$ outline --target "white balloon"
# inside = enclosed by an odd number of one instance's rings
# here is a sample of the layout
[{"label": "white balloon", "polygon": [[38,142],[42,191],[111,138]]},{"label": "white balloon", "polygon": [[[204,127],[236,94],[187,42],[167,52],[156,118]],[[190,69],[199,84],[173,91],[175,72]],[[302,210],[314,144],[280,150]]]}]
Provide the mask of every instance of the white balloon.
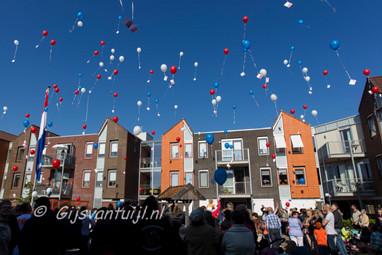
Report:
[{"label": "white balloon", "polygon": [[276,102],[278,98],[276,94],[272,94],[270,97],[273,102]]},{"label": "white balloon", "polygon": [[19,41],[18,40],[14,40],[14,43],[17,47],[19,45]]},{"label": "white balloon", "polygon": [[262,69],[261,68],[260,73],[262,76],[266,76],[267,74],[267,70],[266,69]]},{"label": "white balloon", "polygon": [[8,109],[8,107],[6,106],[5,107],[4,105],[3,110],[5,113]]},{"label": "white balloon", "polygon": [[83,22],[82,21],[78,21],[77,23],[78,27],[82,27],[83,26]]},{"label": "white balloon", "polygon": [[141,107],[140,106],[142,105],[142,101],[137,101],[137,106]]},{"label": "white balloon", "polygon": [[310,80],[310,76],[306,76],[305,78],[306,82],[309,82]]},{"label": "white balloon", "polygon": [[307,73],[308,72],[308,68],[304,67],[302,70],[303,73]]},{"label": "white balloon", "polygon": [[86,89],[85,88],[81,88],[81,93],[85,93],[86,91]]},{"label": "white balloon", "polygon": [[112,61],[116,58],[115,57],[114,55],[110,55],[110,61]]},{"label": "white balloon", "polygon": [[222,98],[220,97],[222,96],[217,96],[216,99],[217,102],[220,102]]},{"label": "white balloon", "polygon": [[167,65],[166,64],[162,64],[161,66],[161,70],[164,74],[167,70]]},{"label": "white balloon", "polygon": [[181,52],[178,54],[182,57],[184,53],[182,52]]},{"label": "white balloon", "polygon": [[300,119],[304,119],[304,115],[300,115]]},{"label": "white balloon", "polygon": [[139,135],[141,132],[141,127],[139,126],[135,126],[133,130],[133,134],[135,135]]},{"label": "white balloon", "polygon": [[111,49],[111,53],[115,54],[113,53],[115,53],[115,49],[113,49],[115,48]]},{"label": "white balloon", "polygon": [[103,64],[105,63],[101,62],[99,64],[100,67],[103,67],[105,65]]},{"label": "white balloon", "polygon": [[178,107],[178,105],[174,105],[174,109],[177,109]]},{"label": "white balloon", "polygon": [[212,105],[216,105],[217,104],[217,100],[216,99],[212,99]]},{"label": "white balloon", "polygon": [[195,62],[194,65],[196,67],[198,67],[198,62]]},{"label": "white balloon", "polygon": [[119,60],[121,63],[125,60],[124,56],[121,56],[120,55]]},{"label": "white balloon", "polygon": [[37,191],[33,191],[32,193],[32,197],[37,197],[38,194]]},{"label": "white balloon", "polygon": [[313,117],[316,117],[318,113],[316,110],[312,110],[311,114],[312,114]]},{"label": "white balloon", "polygon": [[139,47],[137,49],[138,54],[139,53],[143,50]]},{"label": "white balloon", "polygon": [[285,59],[283,62],[285,66],[286,65],[288,64],[288,60]]}]

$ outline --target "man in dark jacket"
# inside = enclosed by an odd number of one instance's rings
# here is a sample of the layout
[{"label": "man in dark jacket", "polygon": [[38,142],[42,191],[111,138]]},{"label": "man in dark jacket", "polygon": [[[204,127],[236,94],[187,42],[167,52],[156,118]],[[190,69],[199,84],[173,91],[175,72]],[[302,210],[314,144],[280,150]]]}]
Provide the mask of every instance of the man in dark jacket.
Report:
[{"label": "man in dark jacket", "polygon": [[343,223],[342,215],[341,214],[338,210],[338,204],[334,203],[332,205],[332,210],[334,217],[335,220],[334,227],[338,235],[336,245],[339,250],[341,255],[347,255],[347,250],[345,245],[343,241],[341,231],[344,226]]}]

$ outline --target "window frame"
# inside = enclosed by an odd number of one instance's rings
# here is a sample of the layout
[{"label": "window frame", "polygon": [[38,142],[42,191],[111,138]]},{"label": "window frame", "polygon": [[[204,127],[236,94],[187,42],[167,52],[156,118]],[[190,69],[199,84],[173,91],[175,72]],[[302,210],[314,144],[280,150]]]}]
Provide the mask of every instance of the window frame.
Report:
[{"label": "window frame", "polygon": [[[16,172],[13,174],[12,181],[11,189],[16,189],[21,187],[19,187],[21,180],[21,173],[17,172]],[[13,185],[15,184],[16,177],[17,175],[19,179],[18,180],[17,186]]]},{"label": "window frame", "polygon": [[[103,187],[103,171],[98,171],[96,172],[95,181],[95,187]],[[98,175],[101,174],[102,174],[101,183],[101,185],[97,185],[98,179]]]},{"label": "window frame", "polygon": [[[304,154],[304,147],[293,147],[292,139],[291,136],[298,136],[296,135],[300,136],[301,141],[302,141],[302,137],[301,134],[290,134],[289,139],[290,137],[290,142],[291,150],[292,154]],[[297,149],[299,150],[294,150]]]},{"label": "window frame", "polygon": [[[23,146],[19,146],[17,149],[16,162],[18,162],[23,161],[25,154],[25,147]],[[23,150],[23,155],[21,156],[21,160],[20,158],[19,160],[20,150]]]},{"label": "window frame", "polygon": [[[382,179],[382,155],[380,154],[379,154],[375,156],[375,161],[376,165],[379,175],[379,179]],[[379,169],[378,164],[378,160],[380,160],[381,164],[381,169]]]},{"label": "window frame", "polygon": [[[369,131],[370,138],[372,138],[376,137],[377,133],[376,120],[375,122],[374,114],[371,114],[366,117]],[[374,129],[375,129],[374,131],[374,135],[372,135],[372,130],[370,128],[370,124],[369,120],[372,120],[373,121]]]},{"label": "window frame", "polygon": [[[260,177],[261,187],[268,188],[273,187],[272,173],[271,168],[272,167],[261,167],[259,173],[260,173]],[[263,185],[263,180],[262,175],[263,177],[262,172],[264,170],[269,170],[270,182],[272,184],[268,185]]]},{"label": "window frame", "polygon": [[[295,186],[308,186],[307,183],[306,172],[306,168],[303,166],[296,166],[298,167],[293,167],[294,174],[295,184],[294,182]],[[304,184],[299,184],[297,183],[296,170],[303,170],[303,171],[305,182]]]},{"label": "window frame", "polygon": [[[278,180],[279,186],[289,186],[289,180],[288,169],[286,168],[279,168],[278,170],[277,168],[278,176]],[[280,181],[280,171],[285,171],[287,178],[287,183],[285,184],[281,184]]]},{"label": "window frame", "polygon": [[[32,174],[27,174],[25,175],[24,186],[22,187],[27,188],[26,184],[27,186],[27,184],[32,182]],[[26,181],[28,180],[27,176],[30,176],[30,179],[28,183]]]},{"label": "window frame", "polygon": [[[114,141],[110,141],[110,149],[109,156],[110,158],[114,158],[118,157],[118,147],[119,143],[118,140],[112,140]],[[113,144],[117,144],[117,151],[115,156],[112,155],[113,151],[112,150]]]},{"label": "window frame", "polygon": [[[208,158],[208,145],[206,141],[198,141],[198,158],[202,158]],[[200,146],[201,144],[205,144],[206,146],[206,156],[202,156],[202,157],[200,155]]]},{"label": "window frame", "polygon": [[[185,143],[184,158],[193,158],[193,144],[191,143]],[[191,147],[191,149],[190,156],[186,156],[187,150],[187,145],[190,145]]]},{"label": "window frame", "polygon": [[[176,160],[180,158],[179,155],[179,150],[180,146],[179,148],[179,143],[170,143],[170,159],[172,160],[176,159]],[[175,148],[175,145],[178,149],[177,155],[178,154],[176,158],[173,157],[173,152],[172,150],[174,146]]]},{"label": "window frame", "polygon": [[184,172],[185,185],[189,184],[187,182],[187,176],[186,178],[187,174],[191,174],[191,185],[193,185],[193,178],[194,180],[193,176],[193,172]]},{"label": "window frame", "polygon": [[[104,142],[100,143],[99,142],[99,146],[97,151],[99,151],[97,153],[98,157],[105,157],[106,151],[106,143]],[[101,149],[100,151],[102,144],[104,147],[104,153],[102,154],[100,154]]]},{"label": "window frame", "polygon": [[[87,169],[85,170],[83,170],[82,173],[82,178],[81,187],[84,188],[90,188],[91,176],[91,170]],[[89,179],[88,184],[86,187],[84,184],[85,178],[85,174],[89,173],[87,174],[89,174]]]},{"label": "window frame", "polygon": [[[209,188],[209,170],[204,169],[202,170],[198,170],[198,187],[201,188]],[[201,186],[201,173],[206,173],[207,175],[207,186]]]},{"label": "window frame", "polygon": [[36,153],[32,155],[30,152],[31,150],[35,150],[36,152],[36,147],[34,146],[30,146],[28,153],[28,160],[31,161],[34,159]]},{"label": "window frame", "polygon": [[265,147],[267,148],[267,153],[260,153],[260,140],[266,140],[265,144],[269,142],[268,137],[257,137],[257,141],[258,155],[261,156],[266,156],[270,154],[270,150],[269,147]]},{"label": "window frame", "polygon": [[[117,181],[117,170],[115,169],[109,169],[108,172],[107,184],[107,188],[116,188],[117,186],[116,179]],[[114,181],[115,183],[112,187],[110,184],[110,177],[111,173],[115,173],[115,181]]]},{"label": "window frame", "polygon": [[[86,142],[85,147],[84,159],[91,159],[93,155],[93,146],[94,142]],[[88,155],[87,153],[89,144],[91,147],[91,152],[90,156],[86,156]]]},{"label": "window frame", "polygon": [[174,187],[174,185],[172,183],[172,176],[176,174],[177,176],[178,174],[178,185],[175,186],[179,186],[180,185],[179,180],[180,174],[179,176],[179,171],[170,171],[170,187]]}]

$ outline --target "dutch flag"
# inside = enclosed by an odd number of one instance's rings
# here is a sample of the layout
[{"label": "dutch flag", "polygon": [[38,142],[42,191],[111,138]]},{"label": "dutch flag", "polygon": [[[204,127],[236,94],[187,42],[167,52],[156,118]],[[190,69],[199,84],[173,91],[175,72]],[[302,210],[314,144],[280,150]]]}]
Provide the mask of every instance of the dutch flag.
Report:
[{"label": "dutch flag", "polygon": [[35,166],[36,174],[36,180],[40,180],[42,161],[42,153],[45,147],[45,143],[47,128],[47,111],[45,111],[46,107],[48,107],[48,102],[49,88],[47,88],[45,97],[44,108],[42,115],[40,126],[38,141],[38,144],[36,154],[36,162]]}]

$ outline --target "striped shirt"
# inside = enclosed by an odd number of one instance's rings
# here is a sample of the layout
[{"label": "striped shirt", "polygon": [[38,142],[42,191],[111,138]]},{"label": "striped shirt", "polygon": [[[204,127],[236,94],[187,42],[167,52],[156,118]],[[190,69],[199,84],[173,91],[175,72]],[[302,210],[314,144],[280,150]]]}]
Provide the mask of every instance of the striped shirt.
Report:
[{"label": "striped shirt", "polygon": [[269,213],[266,217],[266,225],[267,229],[279,229],[281,226],[281,222],[279,218],[279,217],[272,213]]}]

